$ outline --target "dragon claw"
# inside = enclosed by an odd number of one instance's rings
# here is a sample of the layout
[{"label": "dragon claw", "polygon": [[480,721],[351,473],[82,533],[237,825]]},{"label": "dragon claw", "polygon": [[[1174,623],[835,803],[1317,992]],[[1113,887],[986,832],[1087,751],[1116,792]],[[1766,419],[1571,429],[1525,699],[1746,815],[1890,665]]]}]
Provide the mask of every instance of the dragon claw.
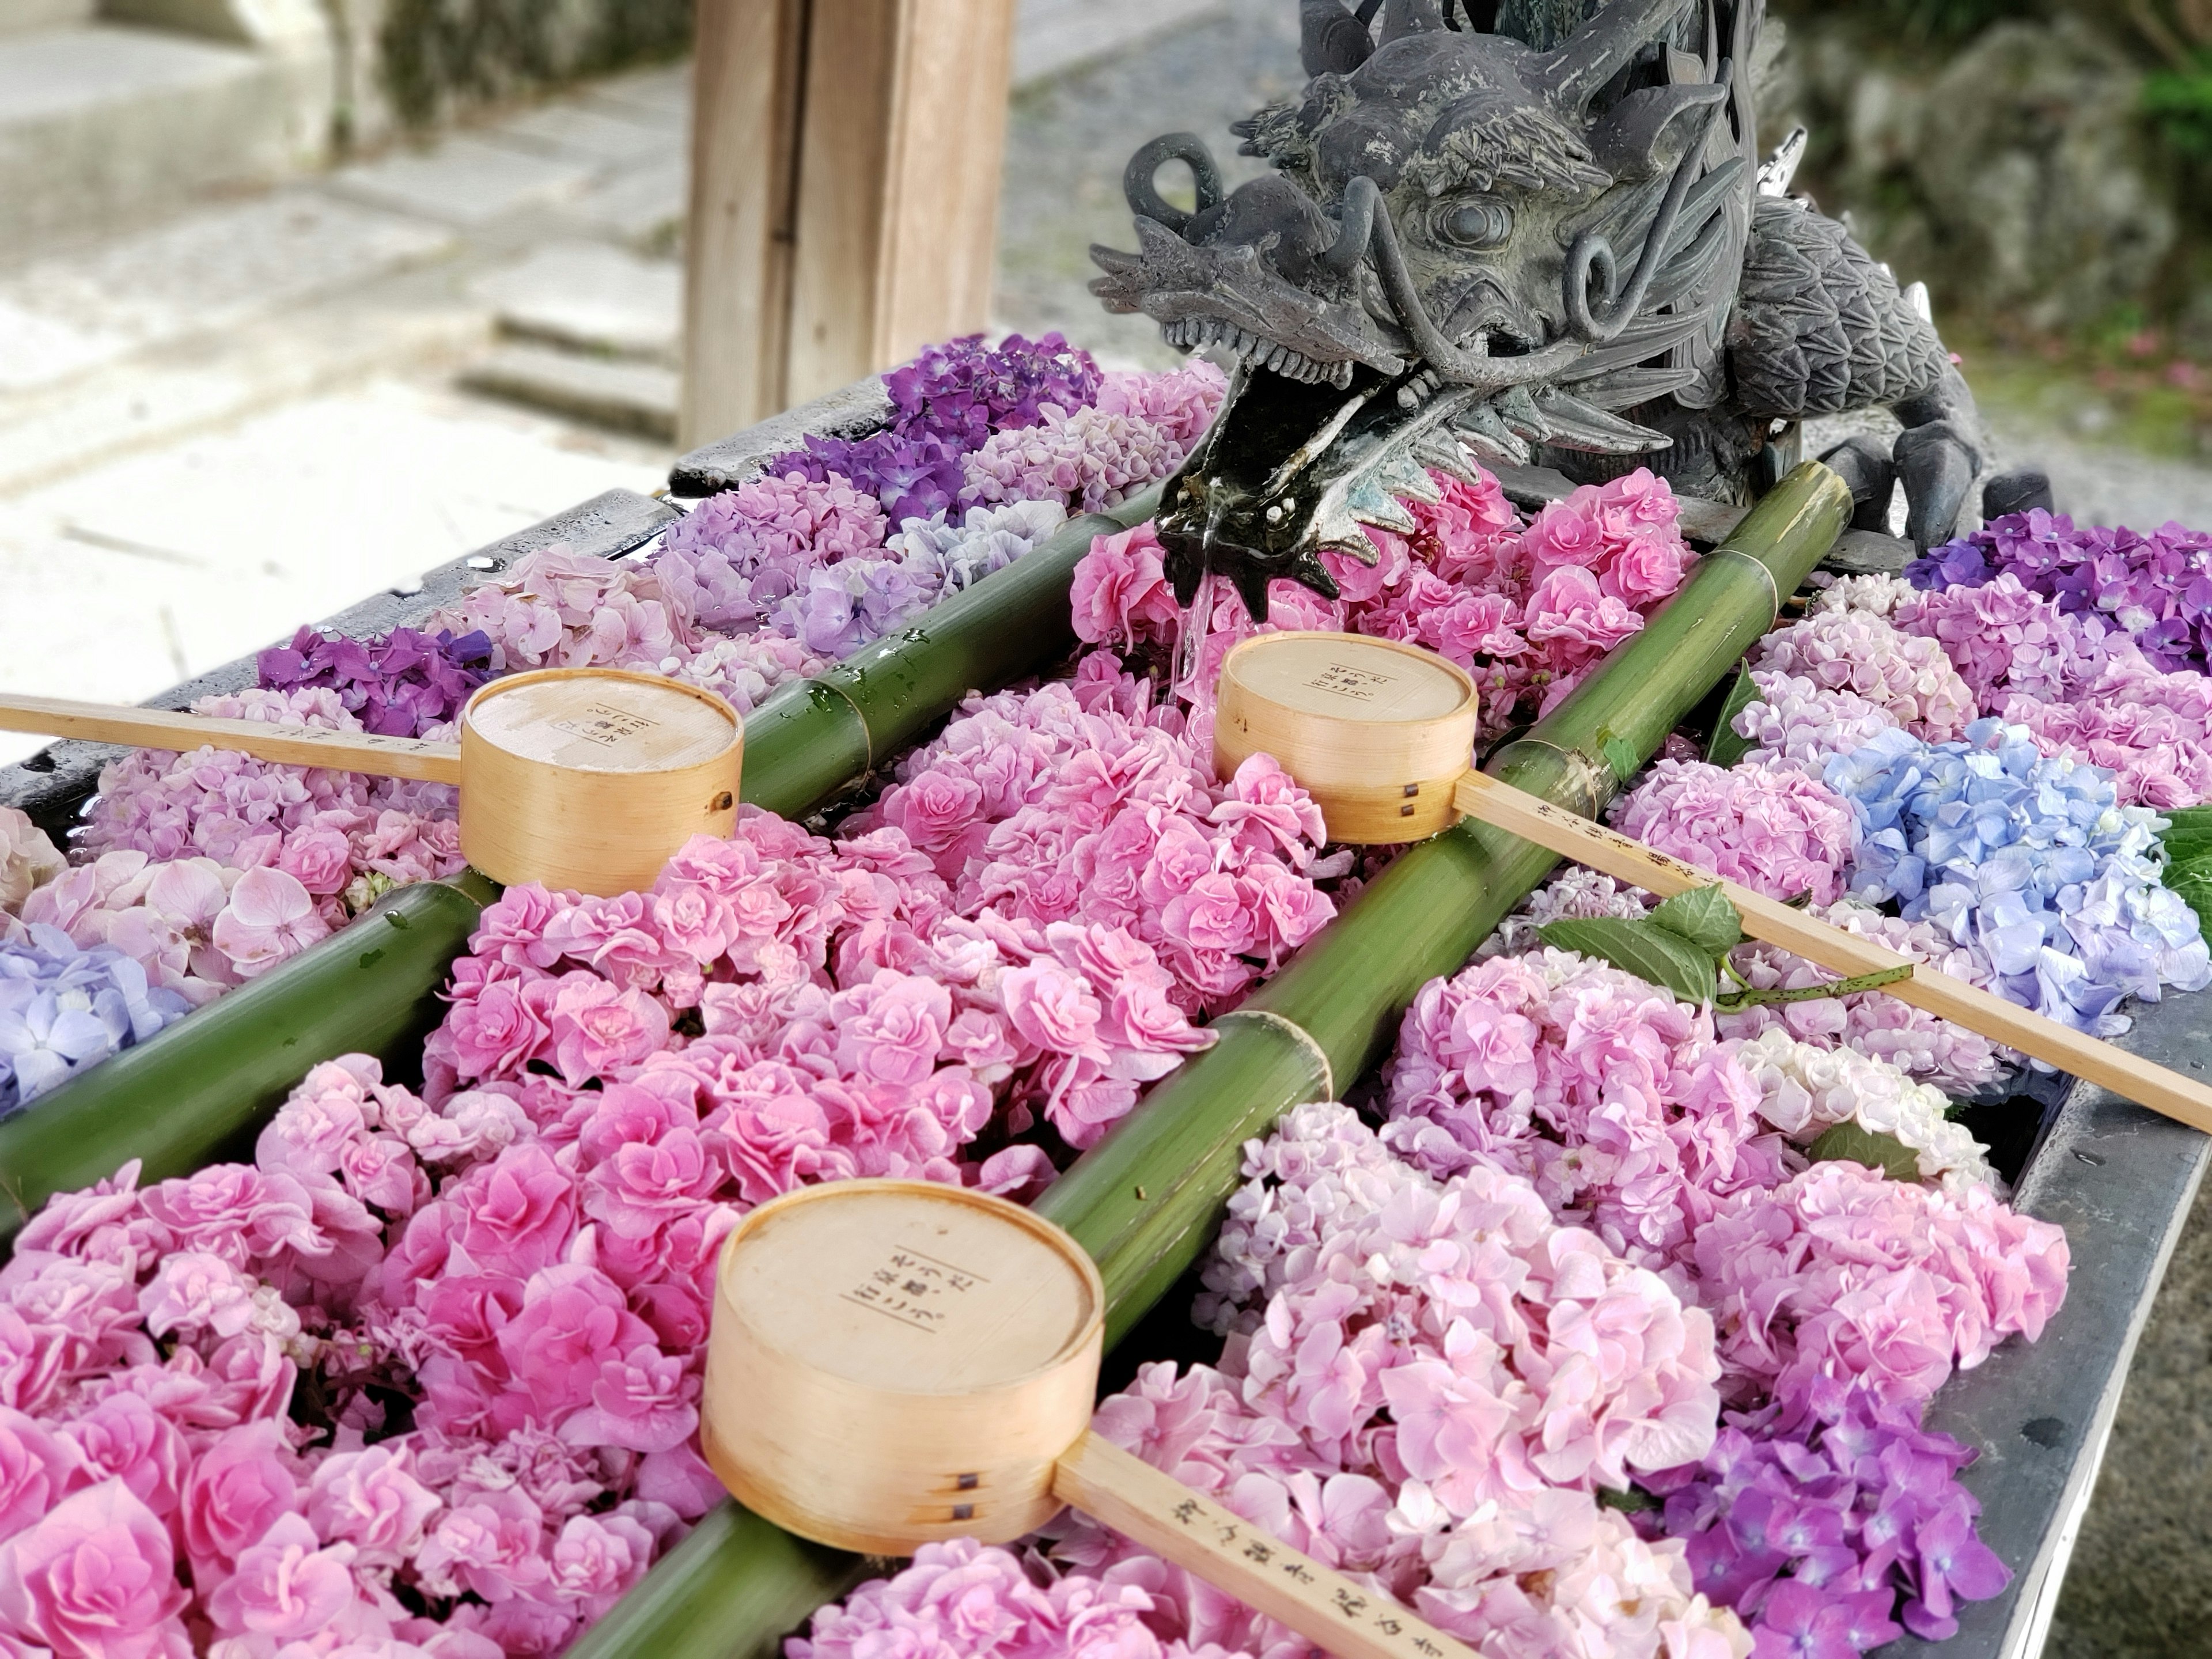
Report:
[{"label": "dragon claw", "polygon": [[1898,437],[1893,453],[1899,481],[1904,484],[1907,505],[1906,536],[1922,553],[1951,540],[1980,466],[1978,450],[1951,420],[1939,420],[1908,428]]}]

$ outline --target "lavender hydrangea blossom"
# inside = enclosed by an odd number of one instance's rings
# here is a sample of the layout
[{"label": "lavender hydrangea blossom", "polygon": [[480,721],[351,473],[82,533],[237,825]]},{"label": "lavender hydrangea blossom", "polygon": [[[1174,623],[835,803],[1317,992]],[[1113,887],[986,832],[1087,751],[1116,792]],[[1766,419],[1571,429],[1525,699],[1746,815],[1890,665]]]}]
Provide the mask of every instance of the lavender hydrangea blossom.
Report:
[{"label": "lavender hydrangea blossom", "polygon": [[884,378],[893,404],[891,419],[882,429],[858,440],[808,435],[804,447],[771,458],[765,469],[772,477],[800,477],[822,483],[836,475],[881,501],[893,524],[933,516],[951,507],[963,490],[963,457],[998,434],[1039,424],[1048,407],[1063,413],[1089,407],[1103,383],[1095,362],[1054,331],[1035,343],[1014,334],[993,349],[978,334],[933,348]]},{"label": "lavender hydrangea blossom", "polygon": [[173,991],[152,988],[140,963],[110,946],[80,949],[61,929],[33,923],[0,940],[0,1116],[4,1116],[109,1054],[147,1039],[189,1010],[184,997]]},{"label": "lavender hydrangea blossom", "polygon": [[1948,1436],[1923,1430],[1914,1410],[1884,1404],[1874,1390],[1822,1378],[1804,1406],[1805,1426],[1783,1436],[1755,1423],[1723,1428],[1704,1464],[1644,1483],[1665,1498],[1663,1529],[1645,1521],[1647,1533],[1686,1538],[1697,1589],[1744,1616],[1759,1643],[1754,1653],[1850,1659],[1899,1636],[1898,1596],[1904,1627],[1926,1639],[1942,1640],[1957,1632],[1956,1603],[1995,1596],[2011,1578],[2001,1559],[1973,1534],[1978,1504],[1956,1478],[1976,1453]]}]

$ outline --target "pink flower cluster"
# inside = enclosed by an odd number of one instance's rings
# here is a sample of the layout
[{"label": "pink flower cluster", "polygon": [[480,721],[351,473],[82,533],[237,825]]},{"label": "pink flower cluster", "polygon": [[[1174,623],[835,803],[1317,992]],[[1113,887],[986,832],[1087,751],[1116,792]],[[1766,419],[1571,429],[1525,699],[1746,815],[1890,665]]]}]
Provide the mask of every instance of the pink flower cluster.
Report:
[{"label": "pink flower cluster", "polygon": [[14,807],[0,806],[0,915],[19,915],[23,902],[35,889],[60,874],[67,864],[49,837],[25,813]]},{"label": "pink flower cluster", "polygon": [[1212,423],[1227,389],[1227,376],[1203,357],[1191,357],[1176,370],[1161,373],[1140,373],[1120,370],[1105,371],[1094,406],[1103,412],[1146,422],[1157,429],[1168,442],[1188,452]]},{"label": "pink flower cluster", "polygon": [[[1482,688],[1484,732],[1491,735],[1557,703],[1603,653],[1641,629],[1644,615],[1680,588],[1692,556],[1675,525],[1679,506],[1663,482],[1642,471],[1601,487],[1583,487],[1524,522],[1487,473],[1473,484],[1433,474],[1441,500],[1409,505],[1418,528],[1407,538],[1370,528],[1378,558],[1372,567],[1334,550],[1322,555],[1341,597],[1327,605],[1292,583],[1274,583],[1266,627],[1339,629],[1427,646],[1474,672]],[[1182,618],[1161,569],[1159,548],[1147,528],[1098,541],[1079,570],[1074,599],[1078,635],[1091,642],[1129,647],[1174,639]],[[1203,600],[1212,614],[1200,675],[1199,716],[1210,719],[1211,690],[1222,655],[1257,628],[1224,581]]]},{"label": "pink flower cluster", "polygon": [[1888,708],[1850,691],[1826,690],[1808,678],[1759,669],[1752,674],[1759,696],[1740,712],[1733,723],[1735,732],[1756,745],[1746,760],[1762,767],[1796,771],[1817,781],[1821,779],[1829,757],[1854,752],[1882,732],[1899,728],[1900,722]]},{"label": "pink flower cluster", "polygon": [[[555,1650],[641,1577],[655,1551],[719,1493],[686,1443],[696,1389],[683,1290],[609,1278],[574,1189],[511,1102],[477,1094],[435,1111],[358,1057],[314,1071],[262,1136],[256,1160],[137,1189],[135,1164],[108,1183],[53,1200],[22,1231],[0,1285],[0,1647],[84,1659],[180,1659],[195,1651],[265,1659],[282,1652],[367,1651],[387,1659],[480,1659]],[[386,1409],[419,1366],[442,1387],[471,1364],[502,1376],[503,1436],[391,1424]],[[417,1276],[428,1255],[414,1227],[448,1227],[443,1278]],[[330,1405],[295,1421],[291,1412],[305,1372],[314,1372]]]},{"label": "pink flower cluster", "polygon": [[1422,988],[1403,1019],[1397,1051],[1385,1069],[1389,1119],[1382,1139],[1417,1168],[1443,1177],[1484,1165],[1527,1178],[1561,1220],[1592,1229],[1614,1251],[1656,1268],[1679,1267],[1688,1260],[1696,1236],[1734,1193],[1778,1185],[1797,1164],[1795,1153],[1761,1121],[1762,1091],[1717,1037],[1710,1012],[1691,1009],[1640,978],[1565,952],[1544,948],[1521,957],[1498,957]]},{"label": "pink flower cluster", "polygon": [[1160,1564],[1148,1559],[1130,1560],[1097,1575],[1056,1571],[1042,1562],[964,1539],[923,1545],[908,1565],[888,1579],[871,1581],[813,1615],[808,1637],[790,1638],[785,1648],[789,1659],[1230,1659],[1225,1650],[1162,1637],[1154,1626],[1173,1616],[1165,1599],[1146,1586],[1160,1576]]},{"label": "pink flower cluster", "polygon": [[1979,1186],[1955,1194],[1887,1180],[1854,1164],[1820,1163],[1772,1191],[1745,1192],[1702,1229],[1694,1244],[1701,1304],[1714,1313],[1729,1390],[1745,1403],[1767,1394],[1786,1401],[1806,1399],[1815,1377],[1867,1385],[1890,1405],[1923,1406],[1954,1370],[1978,1366],[2005,1336],[2017,1332],[2034,1341],[2064,1297],[2069,1253],[2061,1228],[2014,1212]]},{"label": "pink flower cluster", "polygon": [[1308,874],[1324,834],[1318,808],[1268,757],[1255,756],[1224,782],[1184,732],[1180,710],[1153,706],[1150,684],[1120,672],[1109,653],[1085,657],[1073,680],[970,701],[939,739],[899,763],[896,782],[848,825],[860,832],[890,826],[933,864],[961,916],[997,915],[1030,928],[1070,924],[1121,930],[1154,952],[1175,978],[1170,998],[1188,1013],[1224,1007],[1328,922],[1334,908]]},{"label": "pink flower cluster", "polygon": [[[161,864],[206,858],[234,874],[266,866],[283,872],[308,892],[334,926],[393,886],[442,877],[461,869],[455,793],[449,786],[369,777],[332,769],[280,765],[230,751],[204,748],[188,754],[137,750],[102,770],[99,795],[76,839],[79,858],[129,851]],[[360,723],[327,689],[254,691],[198,700],[192,711],[217,717],[357,732]],[[79,894],[65,904],[81,909],[92,901]],[[100,907],[111,883],[94,882]],[[297,908],[288,888],[283,908]]]},{"label": "pink flower cluster", "polygon": [[118,851],[74,868],[29,896],[22,921],[58,927],[80,948],[110,945],[139,963],[152,987],[176,990],[196,1007],[267,970],[332,932],[349,918],[333,894],[318,898],[290,869],[259,864],[242,872],[202,856],[155,864],[138,851]]},{"label": "pink flower cluster", "polygon": [[[316,1068],[262,1135],[252,1165],[222,1165],[141,1192],[125,1178],[51,1203],[25,1232],[0,1284],[0,1632],[31,1649],[141,1659],[237,1638],[236,1659],[270,1659],[288,1642],[384,1644],[385,1659],[553,1652],[637,1581],[659,1548],[721,1495],[696,1451],[696,1401],[715,1247],[746,1207],[805,1182],[888,1173],[1028,1192],[1052,1172],[1033,1140],[970,1162],[962,1152],[994,1119],[1017,1133],[1040,1111],[1079,1142],[1102,1129],[1136,1091],[1206,1042],[1168,998],[1173,981],[1148,948],[1115,927],[955,916],[943,881],[892,828],[831,843],[754,813],[733,840],[694,839],[648,893],[600,901],[517,886],[489,909],[425,1054],[426,1097],[385,1085],[363,1057]],[[326,1403],[298,1427],[287,1410],[303,1368]],[[95,1555],[117,1563],[112,1589],[88,1571]]]},{"label": "pink flower cluster", "polygon": [[[769,815],[748,811],[734,840],[694,839],[665,869],[652,894],[592,900],[514,888],[488,913],[473,955],[455,966],[453,1013],[425,1048],[434,1091],[459,1085],[568,1093],[671,1070],[731,1110],[724,1133],[745,1202],[757,1202],[808,1179],[854,1173],[956,1179],[955,1155],[988,1122],[1000,1090],[1016,1131],[1042,1114],[1072,1145],[1087,1146],[1133,1105],[1139,1088],[1211,1041],[1176,1006],[1176,979],[1143,940],[1092,917],[1039,920],[983,908],[971,917],[956,912],[947,887],[897,827],[824,842]],[[1024,1146],[1002,1155],[993,1186],[1021,1186],[1045,1170],[1043,1154]]]},{"label": "pink flower cluster", "polygon": [[1934,743],[1957,738],[1978,714],[1974,694],[1952,665],[1938,641],[1906,633],[1870,611],[1841,607],[1817,610],[1800,622],[1766,635],[1753,653],[1753,666],[1808,679],[1827,691],[1847,691],[1884,709],[1909,731]]},{"label": "pink flower cluster", "polygon": [[[1556,1224],[1526,1182],[1485,1168],[1438,1184],[1391,1158],[1348,1109],[1317,1104],[1294,1109],[1267,1142],[1253,1144],[1216,1260],[1238,1289],[1223,1310],[1238,1326],[1218,1367],[1152,1364],[1099,1407],[1095,1430],[1335,1568],[1386,1592],[1498,1659],[1605,1656],[1739,1659],[1750,1644],[1735,1621],[1694,1595],[1679,1544],[1644,1542],[1595,1492],[1711,1447],[1717,1411],[1709,1322],[1650,1272],[1623,1261],[1587,1232]],[[1293,1659],[1308,1644],[1093,1524],[1071,1517],[1059,1524],[1053,1559],[1109,1583],[1134,1583],[1154,1598],[1150,1623],[1160,1638]]]},{"label": "pink flower cluster", "polygon": [[801,477],[763,477],[709,497],[665,532],[647,566],[701,627],[718,631],[750,630],[770,616],[781,602],[802,586],[808,569],[863,556],[882,547],[891,529],[878,501],[834,474],[819,483]]},{"label": "pink flower cluster", "polygon": [[1984,711],[1996,712],[2014,692],[2055,703],[2071,701],[2114,657],[2142,659],[2129,637],[2095,612],[2068,615],[2052,599],[2024,587],[2017,577],[2008,573],[1982,586],[1960,586],[1920,593],[1899,600],[1893,618],[1901,631],[1938,642]]},{"label": "pink flower cluster", "polygon": [[1831,903],[1841,896],[1856,839],[1855,822],[1849,806],[1817,780],[1794,770],[1754,768],[1722,769],[1700,761],[1659,760],[1610,813],[1615,828],[1668,854],[1778,900],[1809,892],[1814,902]]},{"label": "pink flower cluster", "polygon": [[574,553],[562,543],[526,554],[503,575],[470,589],[457,607],[435,612],[423,625],[425,631],[483,632],[492,642],[494,672],[555,667],[656,665],[665,659],[687,657],[698,643],[698,621],[682,594],[665,582],[652,562],[612,560]]},{"label": "pink flower cluster", "polygon": [[1204,360],[1194,360],[1182,369],[1159,376],[1109,372],[1095,404],[1070,411],[1054,404],[1045,404],[1039,424],[998,431],[963,459],[962,506],[1024,501],[1057,501],[1072,514],[1117,505],[1130,495],[1172,474],[1210,422],[1226,386],[1224,376]]}]

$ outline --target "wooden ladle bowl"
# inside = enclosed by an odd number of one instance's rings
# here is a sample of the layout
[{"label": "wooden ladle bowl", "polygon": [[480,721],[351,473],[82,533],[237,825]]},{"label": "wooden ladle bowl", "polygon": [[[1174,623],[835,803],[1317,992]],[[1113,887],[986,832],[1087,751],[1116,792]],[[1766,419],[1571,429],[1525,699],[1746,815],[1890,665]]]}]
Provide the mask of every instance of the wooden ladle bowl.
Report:
[{"label": "wooden ladle bowl", "polygon": [[1249,638],[1229,651],[1220,672],[1214,728],[1216,772],[1225,779],[1252,753],[1267,751],[1307,790],[1320,807],[1330,842],[1391,845],[1424,839],[1457,822],[1453,788],[1471,763],[1480,710],[1477,688],[1468,673],[1440,656],[1409,645],[1340,632],[1287,631]]},{"label": "wooden ladle bowl", "polygon": [[666,860],[694,834],[728,835],[734,827],[743,751],[743,721],[714,693],[650,673],[599,667],[527,672],[495,680],[477,690],[463,709],[459,744],[40,697],[0,695],[0,728],[187,752],[207,744],[282,763],[459,785],[461,851],[477,869],[503,884],[529,882],[599,896],[648,889]]},{"label": "wooden ladle bowl", "polygon": [[1474,1659],[1467,1649],[1391,1601],[1304,1556],[1254,1524],[1088,1431],[1103,1342],[1104,1292],[1097,1270],[1072,1237],[1014,1203],[957,1188],[911,1181],[857,1179],[801,1188],[752,1211],[726,1240],[720,1256],[701,1411],[705,1458],[736,1498],[777,1525],[818,1541],[877,1555],[906,1555],[925,1543],[959,1536],[1010,1542],[1072,1504],[1346,1659]]}]

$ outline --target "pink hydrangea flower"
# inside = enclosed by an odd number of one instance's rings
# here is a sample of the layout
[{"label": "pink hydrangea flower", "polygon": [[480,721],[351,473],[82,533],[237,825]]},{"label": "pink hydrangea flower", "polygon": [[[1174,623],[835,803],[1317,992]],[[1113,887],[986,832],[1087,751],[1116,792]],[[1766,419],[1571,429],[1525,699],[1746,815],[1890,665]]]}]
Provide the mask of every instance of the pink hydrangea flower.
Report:
[{"label": "pink hydrangea flower", "polygon": [[29,1647],[72,1659],[189,1659],[192,1647],[179,1617],[190,1598],[176,1579],[169,1530],[119,1480],[110,1479],[64,1500],[33,1525],[0,1544],[0,1628]]}]

